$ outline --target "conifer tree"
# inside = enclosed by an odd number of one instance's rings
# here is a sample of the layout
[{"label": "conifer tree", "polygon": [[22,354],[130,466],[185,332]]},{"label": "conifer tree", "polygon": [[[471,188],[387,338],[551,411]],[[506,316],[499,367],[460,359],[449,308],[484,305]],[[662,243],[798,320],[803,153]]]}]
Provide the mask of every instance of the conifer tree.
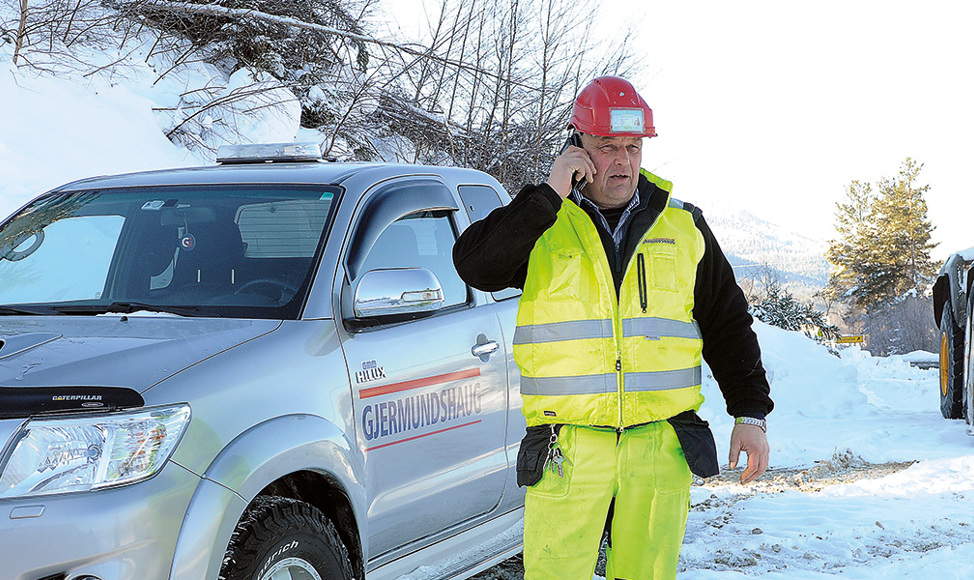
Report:
[{"label": "conifer tree", "polygon": [[885,178],[879,181],[875,192],[871,185],[853,181],[848,190],[845,201],[837,203],[836,226],[839,239],[830,241],[827,258],[833,267],[825,293],[829,298],[850,302],[860,309],[868,311],[889,306],[912,291],[921,294],[926,292],[937,271],[937,264],[930,258],[932,225],[927,217],[927,207],[923,196],[929,189],[929,185],[918,185],[917,180],[923,164],[908,158],[901,164],[898,176],[894,179]]},{"label": "conifer tree", "polygon": [[836,222],[836,229],[840,239],[830,241],[826,256],[832,267],[825,291],[826,299],[852,302],[859,305],[868,271],[873,269],[870,265],[872,256],[867,248],[874,235],[873,207],[875,198],[871,184],[853,180],[846,193],[845,200],[837,203]]},{"label": "conifer tree", "polygon": [[917,184],[918,175],[924,165],[908,158],[901,164],[899,175],[895,180],[884,179],[879,182],[879,193],[874,206],[878,227],[874,245],[888,261],[889,267],[884,270],[884,276],[877,280],[877,295],[888,298],[899,297],[914,289],[921,294],[925,292],[933,281],[938,270],[937,264],[930,258],[930,251],[936,245],[931,242],[931,234],[934,228],[927,218],[927,207],[924,196],[931,186]]},{"label": "conifer tree", "polygon": [[765,323],[787,330],[804,332],[807,336],[818,339],[831,340],[839,337],[839,329],[826,321],[825,314],[817,310],[810,304],[802,304],[776,282],[771,282],[767,287],[763,296],[754,303],[749,309],[750,314]]}]

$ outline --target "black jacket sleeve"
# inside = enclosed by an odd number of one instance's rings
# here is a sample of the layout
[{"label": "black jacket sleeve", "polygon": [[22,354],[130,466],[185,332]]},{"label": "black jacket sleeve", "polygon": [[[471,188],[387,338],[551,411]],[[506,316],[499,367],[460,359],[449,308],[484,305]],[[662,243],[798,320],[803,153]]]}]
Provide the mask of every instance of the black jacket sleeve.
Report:
[{"label": "black jacket sleeve", "polygon": [[773,405],[756,335],[751,327],[753,320],[749,313],[746,298],[737,284],[733,270],[701,214],[695,222],[705,241],[705,252],[697,270],[694,301],[694,317],[700,326],[703,340],[703,356],[709,365],[725,399],[728,413],[734,416],[748,416],[762,418],[773,409]]},{"label": "black jacket sleeve", "polygon": [[492,292],[511,287],[523,289],[529,256],[537,241],[555,222],[562,200],[547,184],[525,186],[508,205],[498,208],[466,229],[459,238],[453,249],[454,264],[461,278],[469,285],[483,291]]}]

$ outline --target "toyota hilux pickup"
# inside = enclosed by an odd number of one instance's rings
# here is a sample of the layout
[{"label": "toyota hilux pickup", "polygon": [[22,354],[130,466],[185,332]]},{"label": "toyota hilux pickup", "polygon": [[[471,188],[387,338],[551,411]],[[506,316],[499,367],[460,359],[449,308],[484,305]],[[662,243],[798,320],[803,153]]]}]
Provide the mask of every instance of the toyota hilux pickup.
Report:
[{"label": "toyota hilux pickup", "polygon": [[482,172],[458,168],[325,162],[314,144],[267,144],[222,149],[216,165],[100,177],[73,182],[37,197],[0,225],[0,580],[317,579],[465,578],[519,551],[523,496],[515,482],[514,461],[524,427],[511,348],[517,294],[488,294],[466,286],[454,270],[450,252],[460,230],[510,199],[498,182]]}]

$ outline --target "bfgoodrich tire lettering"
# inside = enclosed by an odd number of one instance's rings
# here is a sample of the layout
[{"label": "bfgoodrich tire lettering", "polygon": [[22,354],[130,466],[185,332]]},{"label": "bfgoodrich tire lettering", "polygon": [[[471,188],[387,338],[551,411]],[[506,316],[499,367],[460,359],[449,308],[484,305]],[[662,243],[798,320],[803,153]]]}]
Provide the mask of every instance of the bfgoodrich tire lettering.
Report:
[{"label": "bfgoodrich tire lettering", "polygon": [[963,367],[963,333],[954,322],[952,305],[948,302],[944,305],[940,325],[940,406],[943,417],[947,419],[959,419],[963,417],[962,395]]},{"label": "bfgoodrich tire lettering", "polygon": [[296,580],[352,580],[353,576],[347,550],[334,526],[321,511],[307,503],[283,497],[257,497],[243,515],[234,532],[221,569],[220,580],[270,580],[274,578],[290,578]]}]

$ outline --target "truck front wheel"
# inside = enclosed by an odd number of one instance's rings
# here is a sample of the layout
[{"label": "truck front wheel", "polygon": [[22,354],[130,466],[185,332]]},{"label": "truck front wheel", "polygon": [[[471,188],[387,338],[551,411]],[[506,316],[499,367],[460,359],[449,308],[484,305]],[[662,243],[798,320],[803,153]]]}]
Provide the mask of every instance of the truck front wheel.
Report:
[{"label": "truck front wheel", "polygon": [[954,321],[953,310],[949,302],[944,305],[940,325],[940,406],[943,417],[947,419],[959,419],[963,417],[962,395],[963,367],[963,334]]},{"label": "truck front wheel", "polygon": [[274,580],[281,578],[300,580],[352,580],[353,576],[347,550],[332,522],[319,510],[308,503],[284,497],[257,497],[243,515],[234,532],[221,569],[220,580]]}]

